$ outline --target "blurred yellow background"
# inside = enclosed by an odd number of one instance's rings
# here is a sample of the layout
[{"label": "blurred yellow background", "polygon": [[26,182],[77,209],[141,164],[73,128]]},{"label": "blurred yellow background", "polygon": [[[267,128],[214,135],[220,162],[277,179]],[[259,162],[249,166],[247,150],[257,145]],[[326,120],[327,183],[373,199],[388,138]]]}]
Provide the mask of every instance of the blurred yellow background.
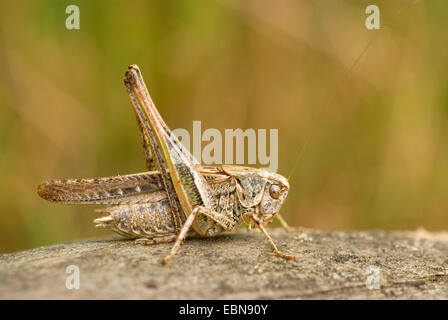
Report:
[{"label": "blurred yellow background", "polygon": [[[327,229],[413,229],[421,227],[431,230],[448,230],[448,128],[448,25],[446,1],[333,1],[230,1],[38,1],[2,1],[0,9],[0,253],[86,238],[112,235],[108,231],[95,229],[91,221],[98,216],[92,211],[97,206],[72,206],[52,204],[39,198],[36,193],[37,184],[46,179],[106,176],[145,171],[141,142],[131,105],[121,80],[128,64],[137,63],[142,71],[154,101],[170,127],[191,129],[193,120],[202,120],[202,130],[209,128],[279,128],[279,173],[288,176],[300,150],[322,110],[326,110],[291,180],[290,194],[281,212],[291,225]],[[379,5],[382,31],[367,30],[365,8],[370,4]],[[80,7],[80,30],[67,30],[65,9],[71,3]],[[377,32],[378,34],[351,73],[346,73]]]}]

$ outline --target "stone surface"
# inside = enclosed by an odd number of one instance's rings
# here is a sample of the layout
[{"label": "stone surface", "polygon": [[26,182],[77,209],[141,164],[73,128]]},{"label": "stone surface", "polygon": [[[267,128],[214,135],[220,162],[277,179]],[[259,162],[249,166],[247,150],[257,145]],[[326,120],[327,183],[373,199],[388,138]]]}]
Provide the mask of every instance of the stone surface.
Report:
[{"label": "stone surface", "polygon": [[[354,232],[307,230],[302,233],[287,233],[279,229],[269,230],[281,251],[299,256],[299,262],[287,261],[273,255],[269,245],[260,233],[240,231],[208,239],[189,239],[167,268],[160,262],[168,252],[172,244],[161,244],[153,246],[134,246],[132,241],[115,238],[100,240],[89,240],[44,247],[0,256],[0,298],[5,299],[435,299],[448,299],[448,237],[446,233],[432,234],[424,231],[410,232],[384,232],[378,231]],[[80,271],[80,289],[66,289],[66,268],[70,265],[77,265]],[[377,283],[380,289],[368,289],[367,285],[372,288]]]}]

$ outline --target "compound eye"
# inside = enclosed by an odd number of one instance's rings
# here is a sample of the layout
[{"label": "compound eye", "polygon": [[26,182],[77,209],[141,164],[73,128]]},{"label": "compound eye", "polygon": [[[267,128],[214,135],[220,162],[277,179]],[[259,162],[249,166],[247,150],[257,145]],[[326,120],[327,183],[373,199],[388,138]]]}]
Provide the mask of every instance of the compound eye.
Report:
[{"label": "compound eye", "polygon": [[281,188],[277,185],[271,185],[269,190],[270,196],[274,199],[278,199],[280,197],[281,193]]}]

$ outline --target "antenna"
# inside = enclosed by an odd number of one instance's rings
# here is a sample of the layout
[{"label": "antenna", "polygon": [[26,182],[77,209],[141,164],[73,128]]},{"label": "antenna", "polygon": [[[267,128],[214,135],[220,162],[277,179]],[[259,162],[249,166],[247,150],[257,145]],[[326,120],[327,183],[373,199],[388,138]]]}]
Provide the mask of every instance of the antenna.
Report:
[{"label": "antenna", "polygon": [[[334,93],[319,113],[317,117],[313,122],[310,130],[308,134],[302,147],[301,148],[294,164],[287,179],[290,180],[294,173],[296,168],[302,157],[304,152],[311,140],[317,128],[326,112],[333,101],[337,93]],[[379,31],[375,31],[374,35],[370,39],[367,44],[355,60],[351,66],[346,72],[344,76],[348,78],[351,73],[368,50],[372,44],[379,34]],[[410,2],[402,7],[395,13],[394,17],[400,15],[406,10],[413,5],[417,4],[421,0],[415,0]],[[384,24],[380,30],[384,30],[385,25]]]}]

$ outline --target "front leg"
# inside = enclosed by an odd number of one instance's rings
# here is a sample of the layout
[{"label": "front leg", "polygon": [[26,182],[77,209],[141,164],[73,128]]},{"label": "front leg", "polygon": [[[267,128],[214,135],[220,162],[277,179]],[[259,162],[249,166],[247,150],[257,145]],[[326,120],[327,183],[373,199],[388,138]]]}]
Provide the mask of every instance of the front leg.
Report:
[{"label": "front leg", "polygon": [[276,218],[279,222],[282,228],[286,231],[290,233],[303,233],[307,230],[303,227],[291,227],[282,216],[278,213],[275,216]]},{"label": "front leg", "polygon": [[285,254],[281,252],[277,249],[277,247],[263,225],[259,219],[254,213],[251,212],[244,214],[245,221],[249,218],[253,220],[256,224],[257,226],[262,232],[263,233],[273,249],[273,253],[277,256],[290,260],[298,261],[298,257]]}]

